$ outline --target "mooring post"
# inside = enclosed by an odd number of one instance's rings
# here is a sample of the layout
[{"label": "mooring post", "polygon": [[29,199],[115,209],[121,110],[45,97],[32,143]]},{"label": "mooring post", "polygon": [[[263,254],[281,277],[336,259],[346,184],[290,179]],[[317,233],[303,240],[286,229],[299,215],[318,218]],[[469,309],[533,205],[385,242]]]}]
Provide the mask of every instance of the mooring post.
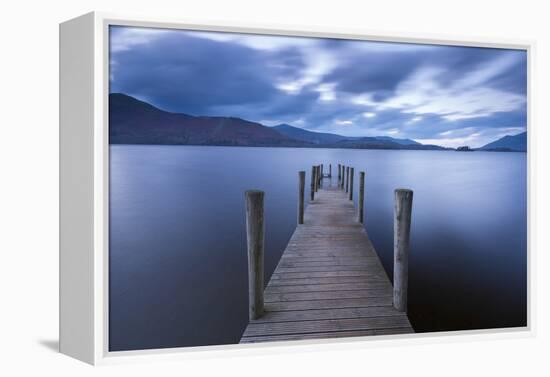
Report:
[{"label": "mooring post", "polygon": [[313,179],[314,183],[313,187],[313,191],[317,192],[317,166],[314,166],[313,169]]},{"label": "mooring post", "polygon": [[359,175],[359,188],[358,209],[358,219],[359,223],[364,224],[364,190],[365,172],[361,171]]},{"label": "mooring post", "polygon": [[332,178],[332,166],[333,165],[329,164],[329,178]]},{"label": "mooring post", "polygon": [[395,189],[394,218],[394,274],[393,297],[393,304],[396,309],[403,312],[407,312],[408,280],[408,267],[409,247],[411,218],[413,195],[413,191],[406,189]]},{"label": "mooring post", "polygon": [[322,164],[318,166],[318,188],[322,187]]},{"label": "mooring post", "polygon": [[319,187],[320,183],[320,179],[319,177],[320,171],[320,167],[318,164],[316,167],[316,186],[315,191],[318,192]]},{"label": "mooring post", "polygon": [[314,200],[315,188],[315,166],[312,166],[311,175],[311,185],[310,200],[312,201]]},{"label": "mooring post", "polygon": [[353,185],[354,177],[354,169],[352,166],[350,169],[350,177],[349,196],[349,200],[353,200],[353,191],[354,183]]},{"label": "mooring post", "polygon": [[258,319],[263,315],[264,309],[264,192],[257,190],[249,190],[245,192],[246,210],[246,226],[248,255],[249,305],[249,316],[250,320]]},{"label": "mooring post", "polygon": [[348,192],[349,188],[349,166],[346,166],[346,192]]},{"label": "mooring post", "polygon": [[341,174],[341,164],[338,164],[338,186],[340,186]]},{"label": "mooring post", "polygon": [[345,170],[346,166],[344,164],[342,167],[341,187],[342,191],[344,189],[345,179]]},{"label": "mooring post", "polygon": [[298,206],[298,224],[303,224],[304,222],[304,205],[305,183],[305,171],[300,171],[298,175],[299,175],[299,186],[298,193],[299,191]]}]

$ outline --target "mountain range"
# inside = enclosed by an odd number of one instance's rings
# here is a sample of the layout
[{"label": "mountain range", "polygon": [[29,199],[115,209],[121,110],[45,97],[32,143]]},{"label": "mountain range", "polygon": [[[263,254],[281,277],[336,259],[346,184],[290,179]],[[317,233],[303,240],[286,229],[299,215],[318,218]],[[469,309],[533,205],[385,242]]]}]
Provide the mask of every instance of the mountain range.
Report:
[{"label": "mountain range", "polygon": [[306,130],[286,124],[281,124],[272,128],[293,139],[298,140],[318,146],[329,148],[345,148],[368,149],[405,149],[428,150],[440,150],[445,148],[433,145],[424,145],[413,140],[392,138],[387,136],[367,137],[349,137],[336,134],[315,132]]},{"label": "mountain range", "polygon": [[[349,137],[336,134],[316,132],[309,131],[286,124],[283,124],[272,127],[282,133],[294,139],[316,144],[328,144],[337,143],[343,141],[358,141],[366,138],[361,137]],[[380,142],[391,142],[403,145],[422,145],[419,143],[410,139],[399,139],[386,136],[379,136],[369,139],[372,141],[376,140]]]},{"label": "mountain range", "polygon": [[[268,127],[258,123],[234,117],[212,116],[196,116],[180,113],[167,112],[145,102],[121,93],[112,93],[109,97],[109,122],[110,144],[165,144],[188,145],[245,146],[278,147],[312,147],[335,148],[382,149],[439,150],[451,149],[433,145],[425,145],[409,139],[392,138],[387,136],[367,137],[349,137],[336,134],[315,132],[284,124],[272,127]],[[507,140],[498,145],[501,139],[482,148],[482,150],[500,150],[505,147],[515,151],[516,144]]]},{"label": "mountain range", "polygon": [[161,110],[147,103],[123,94],[109,94],[109,110],[110,144],[171,144],[204,145],[264,146],[302,146],[302,142],[294,140],[270,128],[257,123],[231,117],[200,117],[179,113],[172,113]]}]

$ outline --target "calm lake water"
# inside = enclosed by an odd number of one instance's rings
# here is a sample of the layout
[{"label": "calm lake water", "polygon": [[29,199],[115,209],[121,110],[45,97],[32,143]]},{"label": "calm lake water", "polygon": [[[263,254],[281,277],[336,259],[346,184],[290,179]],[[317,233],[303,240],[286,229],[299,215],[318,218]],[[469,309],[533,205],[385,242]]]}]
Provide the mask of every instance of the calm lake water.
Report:
[{"label": "calm lake water", "polygon": [[265,190],[266,242],[266,282],[271,275],[296,225],[297,171],[305,170],[308,184],[312,164],[333,164],[333,176],[338,163],[354,166],[356,173],[366,170],[366,228],[388,274],[392,279],[393,249],[393,189],[400,187],[414,189],[414,195],[409,272],[409,315],[416,332],[526,326],[527,256],[527,228],[526,153],[516,153],[365,150],[113,145],[110,149],[110,350],[124,350],[237,343],[248,321],[247,298],[247,259],[244,208],[244,191],[251,188]]}]

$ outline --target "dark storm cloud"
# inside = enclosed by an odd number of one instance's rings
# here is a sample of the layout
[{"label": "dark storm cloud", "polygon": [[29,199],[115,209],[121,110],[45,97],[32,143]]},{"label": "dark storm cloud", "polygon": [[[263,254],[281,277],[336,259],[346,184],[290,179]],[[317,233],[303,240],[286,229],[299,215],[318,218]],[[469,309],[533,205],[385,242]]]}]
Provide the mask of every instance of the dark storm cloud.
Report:
[{"label": "dark storm cloud", "polygon": [[[519,91],[526,82],[525,74],[519,74],[519,72],[526,72],[526,60],[524,54],[512,51],[503,51],[499,49],[447,46],[427,46],[410,44],[410,49],[371,52],[354,48],[351,53],[343,53],[341,62],[337,69],[327,76],[327,81],[338,81],[338,90],[354,93],[374,92],[373,99],[378,102],[388,98],[394,91],[399,84],[420,67],[439,67],[445,70],[438,78],[442,86],[451,84],[454,80],[493,62],[497,58],[504,54],[517,55],[517,63],[507,71],[500,74],[494,81],[493,86],[512,91]],[[362,42],[346,42],[350,44],[357,44]],[[414,49],[415,45],[419,49]]]},{"label": "dark storm cloud", "polygon": [[111,85],[111,92],[121,92],[149,100],[159,107],[168,111],[210,115],[209,112],[213,107],[239,105],[255,106],[259,103],[274,101],[279,91],[273,86],[272,77],[280,75],[287,75],[297,70],[301,63],[297,54],[291,51],[280,60],[278,65],[271,64],[271,54],[257,51],[235,44],[224,43],[187,36],[181,33],[171,33],[157,39],[152,43],[143,44],[135,48],[113,53],[114,62]]},{"label": "dark storm cloud", "polygon": [[338,82],[338,89],[343,91],[357,94],[361,93],[375,91],[375,96],[377,101],[385,99],[395,90],[396,86],[415,70],[423,59],[421,52],[368,53],[357,51],[353,55],[344,57],[344,59],[335,71],[328,75],[327,80]]},{"label": "dark storm cloud", "polygon": [[517,54],[516,52],[518,58],[516,63],[507,70],[501,73],[488,83],[493,87],[504,91],[520,93],[526,96],[527,88],[527,57],[525,53]]},{"label": "dark storm cloud", "polygon": [[304,38],[257,36],[240,34],[176,31],[115,27],[111,29],[111,92],[121,92],[135,96],[165,110],[200,115],[235,116],[272,125],[283,122],[313,130],[351,135],[385,135],[423,140],[437,140],[446,145],[468,142],[480,144],[501,133],[516,131],[526,128],[526,80],[527,64],[525,51],[479,48]]},{"label": "dark storm cloud", "polygon": [[460,47],[443,46],[438,50],[428,55],[433,64],[448,68],[448,72],[441,78],[443,83],[450,83],[458,77],[465,75],[479,69],[491,67],[499,59],[509,59],[511,62],[509,67],[485,82],[486,86],[502,89],[507,91],[525,94],[526,88],[526,75],[527,71],[526,60],[526,55],[523,51],[488,48]]}]

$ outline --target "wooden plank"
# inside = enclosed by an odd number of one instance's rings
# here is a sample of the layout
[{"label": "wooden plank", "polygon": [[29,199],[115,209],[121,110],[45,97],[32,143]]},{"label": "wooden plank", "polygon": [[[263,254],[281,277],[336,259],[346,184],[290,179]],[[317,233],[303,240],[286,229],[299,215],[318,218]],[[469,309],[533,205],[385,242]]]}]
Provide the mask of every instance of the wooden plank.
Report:
[{"label": "wooden plank", "polygon": [[369,330],[378,329],[401,328],[411,326],[406,316],[388,316],[386,317],[358,318],[348,319],[339,319],[307,321],[262,323],[251,322],[243,334],[243,336],[254,336],[277,335],[299,333],[313,333],[320,332],[343,331]]},{"label": "wooden plank", "polygon": [[301,285],[299,286],[322,284],[349,283],[364,283],[366,284],[378,282],[385,282],[390,284],[388,279],[384,277],[375,277],[367,275],[360,276],[349,276],[329,277],[307,278],[308,279],[298,278],[271,279],[267,287],[282,286],[290,286]]},{"label": "wooden plank", "polygon": [[314,258],[318,257],[323,258],[334,258],[338,257],[345,258],[376,257],[374,253],[355,252],[355,251],[347,249],[348,250],[341,250],[337,248],[323,248],[325,249],[315,251],[313,250],[307,251],[289,252],[285,254],[285,257],[294,258]]},{"label": "wooden plank", "polygon": [[[340,246],[347,249],[350,248],[362,249],[365,247],[371,247],[365,240],[361,240],[360,234],[353,237],[344,235],[339,236],[323,237],[312,238],[306,237],[302,237],[291,240],[288,246],[288,249],[291,250],[294,248],[298,248],[303,249],[304,247],[300,243],[307,241],[308,243],[308,249],[317,246],[324,246],[328,243],[333,243],[333,246]],[[344,240],[347,244],[341,244]],[[360,242],[359,244],[356,242]]]},{"label": "wooden plank", "polygon": [[342,299],[317,300],[303,301],[273,302],[266,306],[268,311],[278,311],[299,310],[320,309],[343,308],[361,307],[382,306],[387,306],[392,305],[392,296],[386,296],[384,297],[356,298]]},{"label": "wooden plank", "polygon": [[368,282],[345,283],[319,284],[289,285],[284,285],[280,286],[274,285],[269,285],[265,291],[265,295],[280,293],[305,292],[341,291],[358,290],[383,289],[393,289],[390,283],[384,280],[378,280],[380,281]]},{"label": "wooden plank", "polygon": [[331,256],[324,257],[318,256],[295,256],[283,255],[281,258],[281,262],[300,263],[315,263],[319,262],[336,263],[346,264],[347,263],[352,263],[355,261],[359,262],[375,258],[378,258],[374,255],[353,257]]},{"label": "wooden plank", "polygon": [[382,268],[376,260],[368,264],[352,265],[348,264],[344,265],[312,266],[294,267],[289,267],[279,266],[276,270],[277,275],[288,273],[297,273],[320,272],[342,272],[359,271],[363,272],[368,273],[373,270],[378,273],[382,273]]},{"label": "wooden plank", "polygon": [[410,334],[415,332],[409,327],[405,327],[403,328],[382,329],[366,330],[342,331],[323,333],[325,332],[302,334],[300,333],[296,334],[274,335],[263,336],[245,337],[241,338],[241,343],[254,343],[274,341],[292,341],[309,340],[320,339],[343,338],[358,337],[382,335]]},{"label": "wooden plank", "polygon": [[365,270],[349,271],[329,271],[307,272],[290,272],[280,273],[276,270],[272,276],[271,279],[301,278],[306,279],[312,278],[333,277],[349,277],[353,276],[358,277],[362,276],[367,277],[377,277],[381,279],[387,279],[385,272],[378,270],[370,272]]},{"label": "wooden plank", "polygon": [[378,261],[375,257],[368,258],[364,258],[358,257],[356,258],[339,259],[335,258],[328,258],[328,260],[317,260],[314,258],[295,258],[291,259],[287,258],[282,258],[278,266],[280,268],[288,268],[311,267],[345,266],[369,266],[374,264],[378,265]]},{"label": "wooden plank", "polygon": [[327,300],[336,299],[357,298],[380,297],[393,296],[393,289],[372,289],[370,290],[358,290],[342,291],[302,292],[280,293],[271,293],[265,296],[264,301],[266,303],[277,302],[294,301],[317,300]]},{"label": "wooden plank", "polygon": [[292,311],[272,312],[268,311],[260,318],[253,321],[254,323],[273,322],[303,321],[310,320],[338,319],[393,316],[405,316],[405,314],[399,312],[394,309],[393,306],[375,306],[373,307],[359,307],[347,308],[325,309],[302,310]]},{"label": "wooden plank", "polygon": [[[332,227],[332,229],[324,228],[320,228],[318,233],[309,231],[306,223],[306,226],[302,227],[298,233],[294,234],[292,238],[289,241],[289,246],[301,246],[297,244],[303,240],[311,237],[313,241],[317,241],[320,242],[328,240],[349,239],[357,238],[361,235],[362,229],[354,224],[353,227],[345,226],[347,227]],[[362,239],[361,242],[367,243],[367,240]]]}]

